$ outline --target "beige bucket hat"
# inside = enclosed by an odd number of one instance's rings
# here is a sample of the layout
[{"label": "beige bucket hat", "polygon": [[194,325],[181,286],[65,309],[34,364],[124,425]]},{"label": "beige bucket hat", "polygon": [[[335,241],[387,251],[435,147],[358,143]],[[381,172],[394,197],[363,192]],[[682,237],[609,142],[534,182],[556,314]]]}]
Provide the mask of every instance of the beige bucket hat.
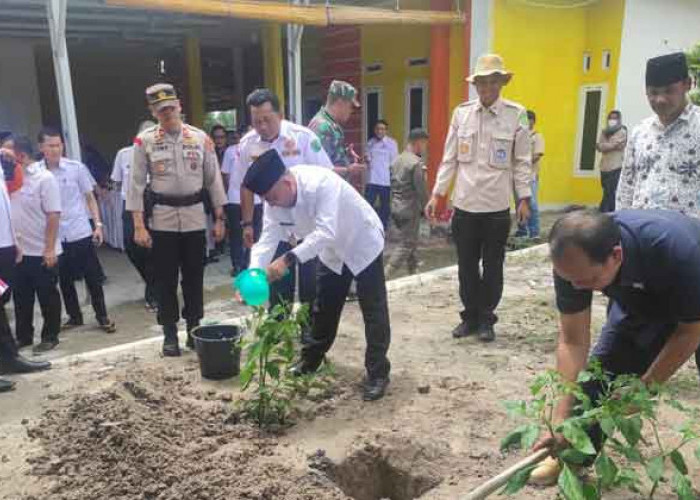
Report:
[{"label": "beige bucket hat", "polygon": [[509,79],[514,74],[505,69],[502,57],[496,54],[487,54],[479,57],[476,64],[474,71],[466,80],[471,83],[474,83],[475,78],[497,74],[505,76]]}]

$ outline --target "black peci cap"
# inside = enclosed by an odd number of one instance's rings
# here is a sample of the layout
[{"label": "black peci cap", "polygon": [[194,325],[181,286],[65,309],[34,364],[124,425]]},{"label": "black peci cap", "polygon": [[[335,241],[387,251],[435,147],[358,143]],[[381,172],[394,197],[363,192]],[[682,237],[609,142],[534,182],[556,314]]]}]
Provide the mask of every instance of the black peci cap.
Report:
[{"label": "black peci cap", "polygon": [[267,151],[256,159],[249,168],[243,180],[243,186],[258,195],[265,195],[286,172],[286,167],[277,151],[274,148]]},{"label": "black peci cap", "polygon": [[663,87],[687,79],[689,76],[686,54],[679,52],[651,58],[647,61],[646,76],[646,87]]}]

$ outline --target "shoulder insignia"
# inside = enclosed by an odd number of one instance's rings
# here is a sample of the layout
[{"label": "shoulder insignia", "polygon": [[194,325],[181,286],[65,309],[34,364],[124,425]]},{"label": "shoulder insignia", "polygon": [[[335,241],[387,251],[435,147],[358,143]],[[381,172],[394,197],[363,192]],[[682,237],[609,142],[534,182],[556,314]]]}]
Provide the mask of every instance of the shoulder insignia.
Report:
[{"label": "shoulder insignia", "polygon": [[143,145],[143,142],[141,138],[140,137],[136,137],[133,142],[134,145],[141,146]]},{"label": "shoulder insignia", "polygon": [[311,142],[310,146],[311,146],[312,151],[316,153],[320,152],[322,148],[320,141],[316,138],[314,138]]}]

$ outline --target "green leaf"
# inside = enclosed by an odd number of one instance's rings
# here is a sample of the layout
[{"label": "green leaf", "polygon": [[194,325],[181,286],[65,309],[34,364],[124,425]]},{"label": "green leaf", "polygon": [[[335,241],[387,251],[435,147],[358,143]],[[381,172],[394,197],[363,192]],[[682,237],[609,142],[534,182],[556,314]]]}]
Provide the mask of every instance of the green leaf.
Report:
[{"label": "green leaf", "polygon": [[628,468],[624,468],[620,470],[615,481],[616,486],[626,487],[632,491],[636,491],[640,482],[639,476],[635,470]]},{"label": "green leaf", "polygon": [[573,448],[569,448],[564,450],[558,455],[560,459],[569,464],[582,465],[590,459],[590,455],[587,455]]},{"label": "green leaf", "polygon": [[583,384],[588,382],[594,379],[594,374],[589,371],[581,371],[578,376],[577,379],[577,383],[579,384]]},{"label": "green leaf", "polygon": [[579,479],[566,464],[564,464],[558,480],[558,484],[560,491],[564,496],[566,500],[586,500],[581,482]]},{"label": "green leaf", "polygon": [[586,500],[598,500],[601,498],[599,493],[595,485],[588,483],[583,483],[583,493]]},{"label": "green leaf", "polygon": [[684,475],[688,475],[688,469],[684,459],[680,452],[677,450],[672,451],[669,456],[672,463],[678,472]]},{"label": "green leaf", "polygon": [[243,389],[244,390],[247,388],[251,381],[254,373],[256,369],[256,363],[247,363],[243,369],[240,374],[240,382]]},{"label": "green leaf", "polygon": [[614,420],[610,417],[605,417],[601,419],[600,424],[601,428],[606,435],[611,438],[614,437],[616,427]]},{"label": "green leaf", "polygon": [[577,450],[588,455],[595,455],[596,451],[589,437],[583,429],[571,421],[565,421],[562,432],[567,441]]},{"label": "green leaf", "polygon": [[619,419],[618,426],[624,437],[631,446],[636,446],[641,437],[642,420],[638,414],[634,416],[626,419]]},{"label": "green leaf", "polygon": [[618,469],[614,462],[607,455],[603,450],[595,461],[595,467],[596,473],[601,483],[602,488],[607,489],[613,485],[618,474]]},{"label": "green leaf", "polygon": [[524,425],[519,427],[512,431],[502,439],[500,446],[501,451],[506,451],[512,448],[520,446],[522,440],[522,436],[524,431],[527,426]]},{"label": "green leaf", "polygon": [[648,463],[646,467],[646,471],[648,476],[652,483],[656,483],[663,477],[665,466],[665,456],[656,456],[651,459]]},{"label": "green leaf", "polygon": [[269,375],[274,379],[278,379],[280,375],[280,369],[278,364],[274,362],[268,362],[266,365],[266,370]]},{"label": "green leaf", "polygon": [[529,478],[532,472],[536,467],[536,465],[522,469],[512,476],[511,477],[505,487],[501,491],[498,495],[513,495],[517,493],[526,485]]},{"label": "green leaf", "polygon": [[692,484],[689,478],[685,475],[683,475],[678,472],[677,471],[674,475],[672,483],[674,490],[678,496],[679,500],[698,500],[693,490]]},{"label": "green leaf", "polygon": [[521,449],[526,450],[530,449],[536,442],[540,434],[540,427],[536,424],[530,424],[525,427],[521,436],[521,441],[520,443]]}]

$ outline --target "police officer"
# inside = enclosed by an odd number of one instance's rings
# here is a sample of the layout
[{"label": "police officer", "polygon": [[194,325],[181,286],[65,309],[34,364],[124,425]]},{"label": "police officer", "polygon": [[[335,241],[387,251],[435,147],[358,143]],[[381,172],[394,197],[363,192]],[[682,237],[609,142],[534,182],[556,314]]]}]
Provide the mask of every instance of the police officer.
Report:
[{"label": "police officer", "polygon": [[[645,384],[665,383],[692,356],[700,343],[700,221],[672,211],[652,210],[621,210],[611,214],[597,214],[574,211],[555,222],[550,234],[550,252],[555,274],[556,303],[560,313],[559,345],[557,351],[557,369],[566,382],[576,383],[579,372],[585,368],[589,356],[592,290],[600,291],[610,299],[607,321],[591,354],[601,362],[603,370],[613,376],[638,375]],[[555,484],[559,474],[558,461],[549,458],[533,472],[531,479],[540,484]],[[560,401],[555,411],[557,423],[571,416],[573,400],[567,398]],[[599,384],[587,383],[582,387],[594,405],[603,389]],[[547,436],[537,446],[558,448],[566,443],[562,436]],[[599,450],[603,437],[601,429],[597,427],[588,430],[594,444]]]},{"label": "police officer", "polygon": [[[267,89],[257,89],[248,96],[247,100],[254,129],[244,136],[239,145],[238,166],[233,168],[239,175],[237,182],[241,182],[251,164],[261,155],[269,149],[276,149],[286,167],[302,164],[332,168],[333,164],[324,150],[320,141],[311,130],[282,118],[278,97]],[[254,215],[254,194],[246,188],[241,187],[241,216],[246,246],[252,246],[255,229],[259,235],[261,222]],[[315,282],[316,258],[300,266],[300,302],[312,305],[315,294]],[[290,304],[294,297],[295,269],[294,265],[291,274],[272,286],[272,305],[282,300]],[[284,241],[279,243],[276,255],[283,255],[292,248],[292,244],[297,242]]]},{"label": "police officer", "polygon": [[[163,354],[167,356],[180,356],[180,351],[177,334],[177,323],[180,317],[177,293],[178,278],[181,271],[184,306],[182,313],[187,325],[188,347],[194,346],[190,334],[203,316],[203,282],[206,221],[203,203],[204,191],[208,191],[215,213],[214,237],[218,243],[224,236],[223,205],[227,202],[213,143],[205,132],[181,121],[181,106],[173,86],[169,84],[156,84],[146,90],[147,103],[159,124],[139,134],[134,143],[134,153],[126,204],[127,211],[132,212],[136,243],[145,247],[152,247],[158,297],[158,322],[163,328],[164,335]],[[147,206],[143,205],[148,175],[151,183]],[[149,219],[148,231],[145,216]]]},{"label": "police officer", "polygon": [[[309,335],[304,335],[301,362],[293,368],[293,373],[301,375],[316,372],[336,336],[341,315],[352,280],[356,279],[358,296],[364,321],[367,344],[365,362],[367,376],[364,386],[363,398],[368,401],[383,398],[389,382],[390,363],[387,357],[390,341],[390,326],[382,258],[384,246],[383,226],[375,211],[355,189],[328,169],[316,166],[300,165],[287,169],[274,148],[260,156],[246,174],[243,185],[265,199],[268,204],[262,236],[252,250],[251,265],[267,268],[268,281],[278,281],[295,262],[307,262],[317,257],[320,261],[318,276],[319,289],[312,312],[312,329]],[[278,258],[273,258],[279,242],[287,239],[292,233],[304,241]]]},{"label": "police officer", "polygon": [[[514,183],[518,201],[517,214],[519,223],[529,219],[529,199],[531,195],[531,150],[526,111],[523,106],[500,98],[501,89],[510,81],[513,74],[505,70],[502,58],[497,55],[486,55],[479,58],[474,73],[467,80],[475,85],[479,98],[459,105],[454,112],[446,140],[444,154],[430,201],[426,207],[426,216],[432,219],[436,216],[436,209],[440,197],[444,197],[453,184],[452,200],[455,210],[452,225],[458,256],[459,292],[464,309],[461,313],[461,322],[452,332],[453,337],[458,338],[478,333],[480,341],[489,342],[495,340],[494,325],[498,319],[494,312],[502,296],[505,250],[511,222],[509,213],[511,190]],[[482,263],[483,274],[479,271]]]},{"label": "police officer", "polygon": [[[27,373],[35,371],[49,369],[50,363],[46,362],[36,362],[27,360],[18,354],[18,349],[12,334],[4,306],[10,300],[13,277],[16,262],[21,261],[22,255],[17,245],[17,241],[11,217],[10,202],[5,182],[5,176],[0,170],[0,373],[4,374],[19,373]],[[14,166],[14,155],[11,151],[0,148],[0,159],[4,164]],[[11,391],[14,387],[14,383],[4,379],[0,379],[0,392]]]}]

